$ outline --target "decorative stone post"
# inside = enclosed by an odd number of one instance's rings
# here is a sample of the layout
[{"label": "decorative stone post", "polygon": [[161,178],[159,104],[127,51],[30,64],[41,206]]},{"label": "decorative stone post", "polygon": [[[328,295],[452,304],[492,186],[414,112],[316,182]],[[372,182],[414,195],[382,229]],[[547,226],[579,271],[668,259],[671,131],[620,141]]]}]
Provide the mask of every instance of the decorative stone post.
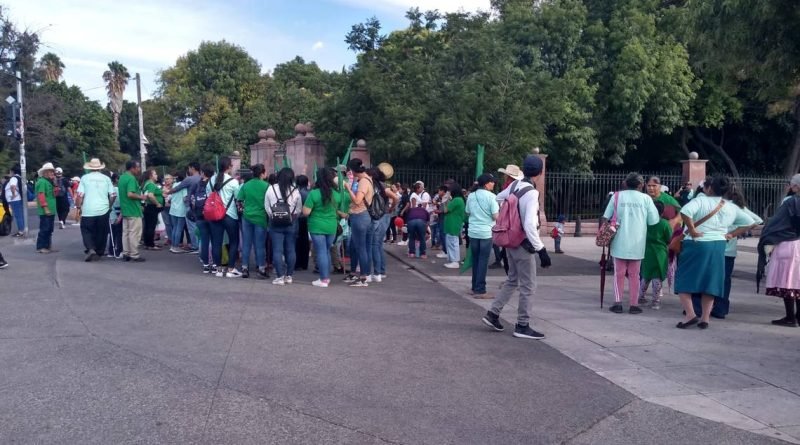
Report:
[{"label": "decorative stone post", "polygon": [[699,156],[697,152],[689,152],[689,159],[681,161],[682,165],[682,177],[683,183],[691,182],[693,187],[697,187],[700,182],[705,180],[706,176],[706,168],[707,160],[699,159]]},{"label": "decorative stone post", "polygon": [[545,210],[546,184],[546,164],[548,155],[540,153],[539,147],[535,147],[532,151],[533,154],[541,159],[543,164],[542,171],[540,175],[534,178],[534,184],[539,194],[540,228],[547,228],[547,216]]},{"label": "decorative stone post", "polygon": [[359,139],[356,144],[356,147],[353,148],[351,152],[350,159],[361,159],[363,165],[367,166],[371,166],[371,159],[369,151],[367,147],[366,141],[363,139]]},{"label": "decorative stone post", "polygon": [[275,171],[275,155],[280,149],[280,144],[274,139],[276,135],[275,131],[272,129],[258,131],[259,142],[250,146],[250,165],[263,164],[268,172],[270,173]]},{"label": "decorative stone post", "polygon": [[313,179],[314,170],[315,166],[322,167],[325,165],[325,147],[314,134],[314,125],[309,121],[308,123],[298,123],[295,127],[295,137],[286,141],[285,144],[286,155],[291,161],[291,165],[296,175],[305,175]]},{"label": "decorative stone post", "polygon": [[232,170],[236,174],[238,174],[241,168],[241,156],[239,151],[235,151],[230,155]]}]

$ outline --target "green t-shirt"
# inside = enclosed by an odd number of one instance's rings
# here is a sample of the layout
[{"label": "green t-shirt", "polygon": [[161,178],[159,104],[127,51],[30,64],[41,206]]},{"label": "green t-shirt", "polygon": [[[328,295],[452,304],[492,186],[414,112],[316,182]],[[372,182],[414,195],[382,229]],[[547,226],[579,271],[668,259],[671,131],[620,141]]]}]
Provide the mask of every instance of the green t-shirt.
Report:
[{"label": "green t-shirt", "polygon": [[[152,193],[155,197],[158,203],[163,207],[165,202],[162,191],[153,181],[149,180],[145,183],[144,190],[145,192]],[[148,200],[145,202],[148,204],[152,204],[152,201]]]},{"label": "green t-shirt", "polygon": [[138,182],[134,176],[130,172],[125,172],[120,178],[118,183],[119,197],[121,212],[123,217],[142,217],[143,214],[140,200],[129,198],[128,193],[140,194],[140,190]]},{"label": "green t-shirt", "polygon": [[447,206],[447,212],[444,219],[444,231],[446,235],[459,236],[466,216],[465,213],[465,200],[461,197],[457,197],[448,201]]},{"label": "green t-shirt", "polygon": [[48,178],[40,177],[37,181],[35,187],[36,197],[37,195],[38,214],[41,216],[45,215],[44,209],[41,205],[38,198],[40,193],[43,193],[46,201],[48,212],[52,215],[56,214],[56,201],[54,193],[54,185]]},{"label": "green t-shirt", "polygon": [[336,233],[338,220],[336,211],[340,203],[341,197],[337,191],[332,191],[331,201],[324,204],[321,192],[318,188],[310,191],[303,206],[311,210],[308,220],[308,232],[312,234],[325,235],[335,235]]},{"label": "green t-shirt", "polygon": [[265,195],[269,184],[265,181],[259,178],[254,178],[243,184],[238,190],[237,199],[243,202],[243,215],[246,220],[252,224],[267,228],[267,215],[265,207]]}]

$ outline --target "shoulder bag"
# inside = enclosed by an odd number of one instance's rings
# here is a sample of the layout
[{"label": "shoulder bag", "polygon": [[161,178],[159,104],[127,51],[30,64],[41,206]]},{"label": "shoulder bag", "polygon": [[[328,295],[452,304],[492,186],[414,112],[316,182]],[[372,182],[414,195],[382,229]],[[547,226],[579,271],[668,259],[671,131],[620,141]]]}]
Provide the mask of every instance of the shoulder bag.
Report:
[{"label": "shoulder bag", "polygon": [[[680,235],[673,238],[670,242],[669,247],[669,251],[673,252],[676,255],[680,254],[682,247],[682,243],[686,236],[685,232]],[[708,221],[712,217],[721,210],[725,203],[724,199],[721,199],[719,204],[708,214],[696,222],[695,223],[696,228]]]},{"label": "shoulder bag", "polygon": [[602,224],[596,236],[596,245],[600,247],[609,247],[617,232],[619,226],[617,222],[617,211],[619,196],[619,192],[614,192],[614,204],[613,213],[611,219]]}]

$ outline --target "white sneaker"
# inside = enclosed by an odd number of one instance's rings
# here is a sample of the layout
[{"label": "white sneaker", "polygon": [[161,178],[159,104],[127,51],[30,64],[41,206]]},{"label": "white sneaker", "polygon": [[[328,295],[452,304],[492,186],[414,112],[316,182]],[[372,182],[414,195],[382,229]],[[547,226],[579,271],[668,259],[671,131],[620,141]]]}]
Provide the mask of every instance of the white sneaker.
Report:
[{"label": "white sneaker", "polygon": [[60,229],[64,229],[65,227],[65,225],[63,221],[59,221],[60,227]]},{"label": "white sneaker", "polygon": [[406,246],[408,243],[405,241],[401,241],[396,244],[399,246]]},{"label": "white sneaker", "polygon": [[452,269],[456,269],[460,268],[460,263],[456,262],[451,262],[444,264],[445,269],[446,268]]},{"label": "white sneaker", "polygon": [[285,282],[283,277],[279,277],[275,279],[272,282],[273,285],[281,285],[281,286],[285,285]]},{"label": "white sneaker", "polygon": [[293,279],[292,276],[288,276],[284,277],[284,283],[287,284],[291,284],[293,283]]},{"label": "white sneaker", "polygon": [[242,277],[242,273],[236,269],[234,267],[233,269],[229,269],[227,273],[227,278],[240,278]]},{"label": "white sneaker", "polygon": [[379,273],[378,275],[373,275],[369,277],[368,276],[367,282],[373,282],[378,283],[382,282],[382,277]]},{"label": "white sneaker", "polygon": [[381,274],[380,277],[382,279],[386,279],[387,277],[387,275],[385,274]]},{"label": "white sneaker", "polygon": [[221,277],[225,277],[225,268],[221,267],[217,268],[216,277],[223,278]]},{"label": "white sneaker", "polygon": [[444,259],[448,258],[448,254],[443,252],[436,254],[436,258],[439,258]]},{"label": "white sneaker", "polygon": [[327,288],[329,285],[329,280],[325,281],[320,280],[322,279],[317,279],[312,282],[312,286],[324,288]]},{"label": "white sneaker", "polygon": [[372,283],[373,281],[373,277],[374,276],[370,275],[366,277],[366,282],[368,283]]}]

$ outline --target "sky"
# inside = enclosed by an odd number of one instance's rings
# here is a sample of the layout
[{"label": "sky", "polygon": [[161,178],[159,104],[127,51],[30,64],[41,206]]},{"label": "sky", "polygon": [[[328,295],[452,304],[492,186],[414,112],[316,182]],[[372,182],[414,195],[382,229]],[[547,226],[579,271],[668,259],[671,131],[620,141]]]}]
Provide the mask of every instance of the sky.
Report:
[{"label": "sky", "polygon": [[[375,16],[381,21],[383,33],[405,28],[408,22],[404,15],[409,8],[417,6],[422,10],[437,9],[443,12],[489,10],[489,0],[301,0],[285,1],[229,0],[224,2],[211,0],[141,0],[126,2],[114,2],[95,0],[28,0],[11,2],[4,8],[18,28],[38,31],[42,42],[39,56],[49,51],[57,54],[66,66],[63,78],[69,85],[77,85],[92,99],[107,103],[102,77],[110,61],[117,60],[127,67],[132,76],[137,72],[141,74],[143,99],[151,97],[157,89],[156,80],[159,71],[173,66],[178,57],[197,48],[202,41],[226,40],[241,46],[260,63],[263,72],[269,72],[278,64],[300,56],[327,70],[340,70],[355,63],[356,55],[347,49],[344,38],[353,25]],[[135,84],[132,80],[125,93],[125,100],[136,101]]]}]

